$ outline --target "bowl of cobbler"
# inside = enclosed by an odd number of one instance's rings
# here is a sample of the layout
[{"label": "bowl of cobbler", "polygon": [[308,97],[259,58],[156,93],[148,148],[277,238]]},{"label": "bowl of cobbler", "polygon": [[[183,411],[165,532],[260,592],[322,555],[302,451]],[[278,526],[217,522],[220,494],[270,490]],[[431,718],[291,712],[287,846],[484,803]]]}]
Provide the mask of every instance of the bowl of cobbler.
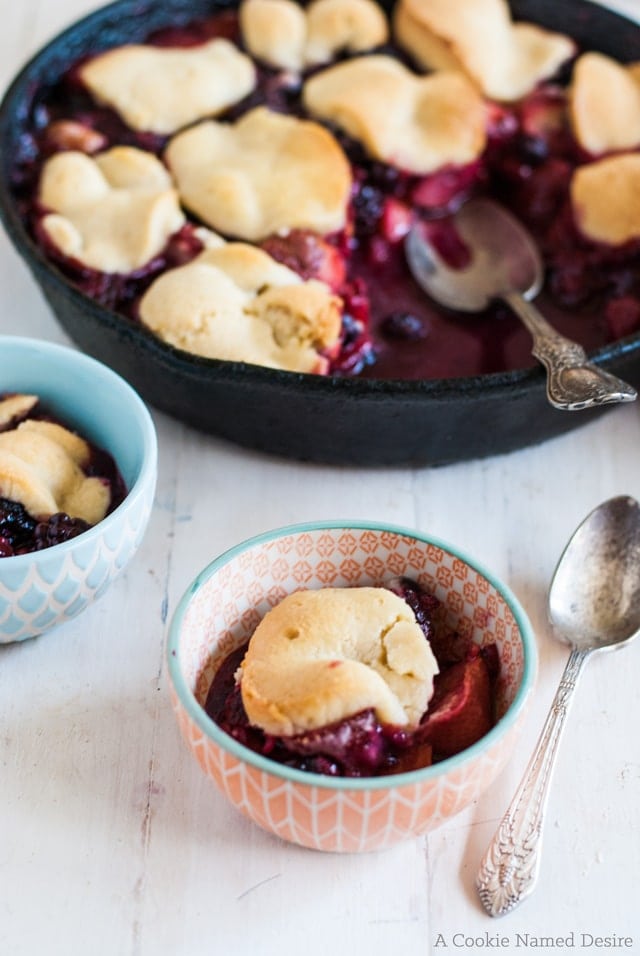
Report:
[{"label": "bowl of cobbler", "polygon": [[558,331],[581,342],[594,362],[640,386],[640,26],[586,0],[562,4],[546,0],[403,0],[380,4],[372,0],[161,0],[119,0],[71,26],[39,53],[14,80],[0,109],[0,211],[6,227],[62,325],[79,345],[127,378],[147,401],[189,424],[248,447],[293,458],[348,464],[440,464],[499,453],[542,441],[592,419],[597,412],[561,413],[546,402],[544,375],[531,356],[530,336],[505,305],[495,304],[476,317],[438,307],[416,286],[405,261],[404,239],[413,224],[427,227],[444,258],[452,251],[451,217],[470,196],[487,195],[509,208],[531,231],[543,255],[546,279],[538,304]]},{"label": "bowl of cobbler", "polygon": [[0,645],[35,637],[70,620],[101,596],[134,555],[147,528],[155,489],[157,464],[156,433],[147,408],[131,387],[112,370],[79,351],[51,343],[3,335],[0,339],[2,366],[0,373]]},{"label": "bowl of cobbler", "polygon": [[318,850],[358,852],[385,848],[438,827],[478,798],[490,785],[514,749],[535,678],[537,646],[527,616],[507,587],[460,550],[421,533],[369,523],[322,522],[279,529],[249,540],[222,555],[201,572],[183,596],[170,625],[167,653],[173,708],[184,739],[200,766],[227,799],[256,824],[285,840]]}]

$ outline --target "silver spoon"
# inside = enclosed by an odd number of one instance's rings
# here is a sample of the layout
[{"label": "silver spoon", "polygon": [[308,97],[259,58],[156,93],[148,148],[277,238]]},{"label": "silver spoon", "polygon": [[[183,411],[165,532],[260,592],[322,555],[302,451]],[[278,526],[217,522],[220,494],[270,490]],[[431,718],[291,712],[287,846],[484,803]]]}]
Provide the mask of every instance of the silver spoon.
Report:
[{"label": "silver spoon", "polygon": [[538,875],[543,821],[550,780],[564,723],[578,678],[585,662],[594,651],[617,647],[630,641],[640,631],[640,505],[633,498],[623,496],[610,499],[591,512],[575,532],[560,559],[550,587],[548,602],[549,619],[559,640],[570,645],[572,650],[542,732],[523,779],[490,844],[481,864],[476,884],[483,904],[490,916],[501,916],[513,909],[532,892]]},{"label": "silver spoon", "polygon": [[409,268],[418,283],[434,300],[447,307],[464,312],[479,312],[486,308],[492,299],[502,299],[523,322],[533,338],[532,353],[547,369],[547,398],[555,408],[572,411],[610,403],[634,401],[638,394],[633,387],[589,362],[582,346],[558,334],[532,303],[542,286],[543,272],[540,256],[532,239],[522,225],[500,206],[487,198],[469,200],[455,215],[454,223],[471,256],[470,264],[464,268],[453,268],[447,265],[429,242],[419,225],[413,226],[404,242]]}]

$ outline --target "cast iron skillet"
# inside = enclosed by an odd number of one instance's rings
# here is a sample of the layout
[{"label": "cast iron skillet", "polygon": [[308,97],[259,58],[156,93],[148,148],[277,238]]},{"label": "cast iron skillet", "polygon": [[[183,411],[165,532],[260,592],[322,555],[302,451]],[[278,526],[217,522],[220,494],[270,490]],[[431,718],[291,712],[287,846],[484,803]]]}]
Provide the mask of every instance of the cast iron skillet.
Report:
[{"label": "cast iron skillet", "polygon": [[[28,237],[8,188],[8,170],[37,88],[56,79],[66,67],[85,53],[141,40],[152,31],[169,24],[182,24],[233,4],[233,0],[119,0],[71,26],[36,55],[13,81],[0,108],[0,213],[13,243],[26,261],[61,325],[78,345],[122,374],[149,403],[190,425],[242,445],[295,459],[364,466],[423,464],[437,465],[488,456],[541,442],[591,420],[596,412],[560,412],[546,403],[544,374],[538,368],[459,379],[420,381],[358,380],[297,374],[191,356],[162,343],[143,328],[86,298],[66,281]],[[514,18],[526,19],[573,36],[582,47],[598,50],[623,61],[640,60],[640,26],[585,0],[512,0]],[[591,356],[596,362],[640,387],[640,334],[600,349]]]}]

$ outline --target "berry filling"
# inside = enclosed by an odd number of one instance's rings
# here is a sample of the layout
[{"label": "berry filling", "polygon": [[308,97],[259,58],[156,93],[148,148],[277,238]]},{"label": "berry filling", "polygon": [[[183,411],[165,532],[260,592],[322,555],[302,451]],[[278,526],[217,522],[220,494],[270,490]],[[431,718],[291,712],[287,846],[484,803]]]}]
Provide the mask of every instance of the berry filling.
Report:
[{"label": "berry filling", "polygon": [[499,659],[495,643],[480,647],[467,638],[441,625],[438,613],[440,601],[409,579],[400,577],[389,584],[389,588],[408,603],[433,651],[439,666],[430,703],[418,726],[412,730],[380,723],[373,709],[366,709],[338,722],[293,736],[279,737],[265,733],[249,723],[235,675],[247,649],[245,645],[229,655],[216,672],[205,703],[205,711],[226,733],[253,751],[289,767],[330,776],[359,777],[394,774],[430,766],[467,748],[484,736],[495,723],[497,686],[499,681]]},{"label": "berry filling", "polygon": [[[301,229],[267,238],[260,244],[268,253],[305,277],[324,280],[345,302],[340,350],[327,356],[327,372],[337,376],[415,380],[478,375],[532,366],[530,335],[500,303],[471,318],[442,308],[429,301],[409,275],[402,242],[414,220],[423,220],[446,259],[464,265],[447,220],[470,195],[487,194],[508,206],[530,230],[542,251],[547,277],[538,305],[557,330],[591,350],[640,331],[640,241],[616,249],[588,241],[576,228],[568,196],[573,170],[590,159],[575,141],[569,125],[566,87],[559,81],[542,85],[513,107],[487,103],[488,145],[479,160],[462,167],[446,167],[428,176],[417,176],[370,158],[359,143],[333,129],[351,164],[354,183],[347,226],[342,233],[323,237]],[[133,131],[110,109],[97,105],[79,80],[79,60],[54,84],[35,93],[12,171],[12,187],[18,206],[33,237],[65,276],[87,296],[137,322],[139,299],[159,273],[192,260],[202,249],[194,217],[170,239],[162,253],[135,274],[106,274],[90,270],[56,250],[39,224],[45,212],[36,200],[42,163],[55,152],[76,148],[91,155],[118,144],[134,145],[161,156],[169,137]],[[257,64],[258,81],[255,90],[219,118],[232,121],[259,104],[297,116],[305,116],[301,94],[303,77]],[[218,36],[242,45],[236,12],[226,11],[207,18],[157,32],[146,41],[161,47],[188,47]],[[402,52],[389,43],[384,52],[406,61]]]}]

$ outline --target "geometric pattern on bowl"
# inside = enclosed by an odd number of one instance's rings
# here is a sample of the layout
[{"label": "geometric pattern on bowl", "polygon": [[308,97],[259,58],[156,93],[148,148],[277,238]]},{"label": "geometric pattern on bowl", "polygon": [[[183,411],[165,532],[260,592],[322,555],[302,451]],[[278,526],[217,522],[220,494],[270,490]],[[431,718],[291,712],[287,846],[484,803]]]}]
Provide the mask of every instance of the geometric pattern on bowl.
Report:
[{"label": "geometric pattern on bowl", "polygon": [[[232,549],[204,570],[188,590],[174,616],[169,633],[168,656],[172,703],[181,733],[203,771],[241,812],[265,829],[290,842],[324,851],[359,852],[385,848],[433,829],[464,808],[490,784],[507,761],[520,730],[526,702],[535,678],[535,643],[528,620],[513,595],[485,571],[448,545],[404,530],[357,522],[347,525],[325,522],[274,531]],[[481,644],[496,642],[501,664],[498,722],[488,735],[462,753],[423,770],[385,777],[337,779],[284,767],[248,750],[221,731],[202,709],[215,670],[227,655],[250,637],[262,616],[287,594],[299,589],[383,584],[393,575],[409,575],[441,600],[449,623]]]}]

